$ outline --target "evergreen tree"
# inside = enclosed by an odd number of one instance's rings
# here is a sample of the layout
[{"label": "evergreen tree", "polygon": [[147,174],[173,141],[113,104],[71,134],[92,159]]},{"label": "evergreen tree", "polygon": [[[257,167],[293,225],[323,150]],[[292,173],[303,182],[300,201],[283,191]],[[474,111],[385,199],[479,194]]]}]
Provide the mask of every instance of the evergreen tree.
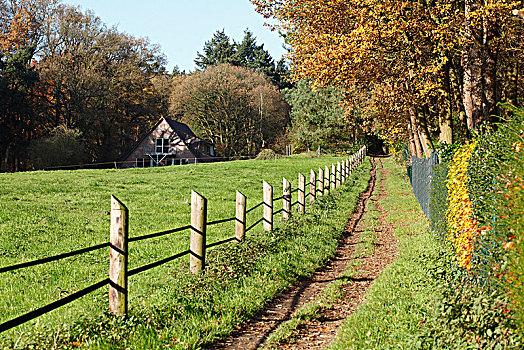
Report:
[{"label": "evergreen tree", "polygon": [[231,63],[232,59],[236,52],[236,44],[225,34],[224,30],[213,33],[212,39],[204,43],[203,53],[197,52],[197,57],[194,61],[199,69],[206,70],[208,66],[215,66],[220,63]]},{"label": "evergreen tree", "polygon": [[[3,167],[2,171],[13,170],[19,170],[18,160],[23,159],[25,149],[32,136],[35,125],[35,113],[32,99],[30,94],[32,88],[38,79],[38,73],[29,64],[34,54],[35,50],[34,46],[23,47],[12,53],[7,54],[3,53],[0,57],[0,148],[3,154]],[[8,168],[10,163],[12,169]]]},{"label": "evergreen tree", "polygon": [[272,83],[280,88],[288,88],[293,86],[283,78],[288,75],[288,69],[283,58],[275,64],[274,60],[268,51],[264,49],[264,44],[257,45],[256,38],[250,30],[246,29],[243,40],[238,43],[228,37],[223,30],[215,33],[212,39],[206,42],[203,49],[203,53],[197,52],[196,65],[203,70],[210,66],[215,66],[220,63],[228,63],[235,66],[239,66],[249,68],[264,75],[269,78]]}]

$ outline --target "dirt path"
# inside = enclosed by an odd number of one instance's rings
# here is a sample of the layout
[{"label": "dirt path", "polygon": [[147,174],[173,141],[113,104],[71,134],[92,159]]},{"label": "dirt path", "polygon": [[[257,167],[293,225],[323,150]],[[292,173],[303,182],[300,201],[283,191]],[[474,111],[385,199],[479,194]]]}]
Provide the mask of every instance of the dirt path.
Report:
[{"label": "dirt path", "polygon": [[[242,350],[262,348],[265,340],[281,323],[290,319],[295,311],[305,304],[314,301],[328,284],[342,274],[348,262],[353,259],[352,255],[356,246],[359,242],[359,234],[365,229],[361,223],[368,207],[368,203],[371,199],[381,214],[379,221],[382,227],[374,229],[377,234],[376,247],[371,255],[360,257],[361,262],[356,269],[357,273],[343,288],[344,296],[330,309],[324,311],[320,319],[310,322],[299,330],[294,342],[283,346],[287,349],[319,349],[323,348],[332,341],[338,328],[346,317],[357,308],[362,301],[366,290],[377,277],[385,266],[394,259],[396,252],[396,241],[393,235],[393,229],[387,225],[385,219],[387,214],[383,210],[378,201],[381,196],[385,196],[384,183],[376,184],[376,172],[383,170],[380,160],[372,159],[373,168],[371,172],[371,178],[366,191],[361,194],[356,208],[348,221],[346,232],[340,240],[335,256],[326,266],[318,270],[309,278],[301,282],[284,293],[276,297],[268,306],[242,327],[240,331],[215,346],[215,349]],[[382,173],[382,179],[387,174]],[[377,197],[374,192],[379,192]]]}]

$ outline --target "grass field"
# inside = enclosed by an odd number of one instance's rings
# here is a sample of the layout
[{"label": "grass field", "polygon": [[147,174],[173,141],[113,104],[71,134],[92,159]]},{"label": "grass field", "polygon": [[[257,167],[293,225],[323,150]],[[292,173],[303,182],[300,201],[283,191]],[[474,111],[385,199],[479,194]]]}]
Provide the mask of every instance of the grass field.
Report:
[{"label": "grass field", "polygon": [[[110,194],[117,196],[130,210],[130,237],[186,225],[189,223],[189,210],[190,190],[194,189],[208,198],[208,221],[234,216],[235,191],[240,190],[246,195],[248,208],[260,202],[262,195],[262,179],[274,185],[274,197],[281,196],[281,177],[287,177],[296,187],[298,171],[308,176],[310,169],[317,169],[342,159],[329,157],[310,158],[294,157],[263,161],[241,161],[143,169],[113,170],[89,170],[0,174],[0,267],[48,256],[108,241]],[[102,250],[52,263],[0,275],[0,323],[24,312],[46,304],[107,277],[109,249]],[[130,277],[130,306],[161,304],[166,287],[173,283],[173,271],[186,263],[185,259]],[[103,288],[75,302],[16,329],[15,333],[22,334],[44,326],[70,322],[82,316],[88,317],[100,314],[107,310],[107,288]],[[188,231],[177,234],[130,244],[130,269],[186,250],[190,241]],[[208,232],[208,243],[232,236],[234,223],[212,226]],[[247,225],[261,217],[262,207],[248,214]],[[248,234],[256,235],[257,228]]]}]

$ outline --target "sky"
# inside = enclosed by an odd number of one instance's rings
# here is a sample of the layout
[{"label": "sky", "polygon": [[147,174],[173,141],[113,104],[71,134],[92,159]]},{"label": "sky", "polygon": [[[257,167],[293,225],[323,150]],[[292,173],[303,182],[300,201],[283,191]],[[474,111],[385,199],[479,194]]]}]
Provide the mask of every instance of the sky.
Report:
[{"label": "sky", "polygon": [[231,38],[237,41],[241,41],[244,35],[244,31],[249,28],[256,38],[258,44],[263,44],[276,62],[286,52],[283,48],[283,40],[276,31],[272,31],[263,24],[267,21],[263,16],[256,12],[253,5],[247,0],[74,0],[63,0],[62,2],[71,5],[80,6],[83,11],[90,9],[109,27],[115,26],[121,31],[136,37],[148,37],[152,43],[160,45],[168,61],[167,67],[170,72],[175,65],[187,72],[195,70],[194,60],[198,51],[202,52],[203,44],[209,40],[216,31],[224,29],[226,34]]}]

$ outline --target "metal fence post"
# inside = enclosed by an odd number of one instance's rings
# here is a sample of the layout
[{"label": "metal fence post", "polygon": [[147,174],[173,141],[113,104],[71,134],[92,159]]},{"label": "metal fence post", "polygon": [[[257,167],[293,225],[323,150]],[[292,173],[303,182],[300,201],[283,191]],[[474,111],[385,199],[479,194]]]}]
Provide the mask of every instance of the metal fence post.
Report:
[{"label": "metal fence post", "polygon": [[191,198],[191,223],[190,246],[190,271],[194,274],[198,274],[204,269],[205,263],[206,230],[207,216],[207,199],[205,198],[195,191],[192,191]]},{"label": "metal fence post", "polygon": [[128,308],[128,278],[127,274],[128,264],[128,210],[125,205],[120,202],[116,197],[111,196],[111,215],[110,238],[110,258],[109,277],[110,281],[109,290],[109,304],[110,312],[117,315],[126,315]]}]

